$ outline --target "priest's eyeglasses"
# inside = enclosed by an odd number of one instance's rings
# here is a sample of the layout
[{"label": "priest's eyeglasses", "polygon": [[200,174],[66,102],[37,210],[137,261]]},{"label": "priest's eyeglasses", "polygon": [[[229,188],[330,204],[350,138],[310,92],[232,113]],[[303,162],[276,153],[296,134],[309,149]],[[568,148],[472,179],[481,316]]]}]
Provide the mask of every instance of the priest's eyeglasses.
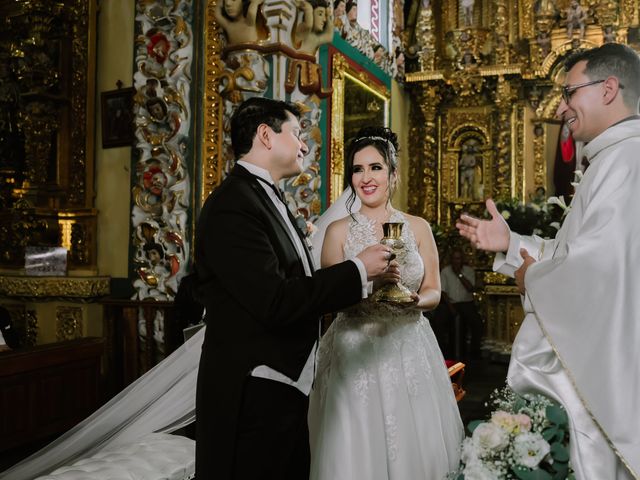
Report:
[{"label": "priest's eyeglasses", "polygon": [[[562,86],[562,98],[567,105],[575,92],[575,91],[581,88],[601,83],[605,82],[606,79],[602,79],[600,80],[596,80],[575,85],[568,85]],[[625,88],[621,83],[617,86],[621,89]]]}]

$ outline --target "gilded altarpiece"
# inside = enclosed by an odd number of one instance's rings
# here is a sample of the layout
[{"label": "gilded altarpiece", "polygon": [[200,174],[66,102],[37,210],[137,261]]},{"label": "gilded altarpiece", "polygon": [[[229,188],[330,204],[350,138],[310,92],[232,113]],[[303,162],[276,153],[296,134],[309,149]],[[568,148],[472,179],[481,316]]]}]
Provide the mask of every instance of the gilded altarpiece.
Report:
[{"label": "gilded altarpiece", "polygon": [[416,38],[417,51],[414,59],[408,63],[406,78],[408,90],[413,98],[410,122],[410,138],[422,138],[422,142],[410,142],[409,209],[441,227],[449,245],[458,243],[464,248],[477,271],[478,294],[486,322],[487,347],[494,351],[508,353],[523,316],[519,295],[511,280],[490,271],[492,257],[473,250],[471,246],[455,235],[454,222],[463,211],[482,216],[486,197],[527,202],[539,191],[554,195],[551,181],[559,121],[555,119],[555,111],[560,103],[563,78],[563,62],[571,53],[610,41],[629,43],[638,50],[639,5],[633,0],[610,1],[584,0],[577,2],[586,14],[579,22],[568,22],[570,0],[475,0],[470,11],[465,11],[458,0],[446,0],[442,2],[422,2],[414,29],[408,36]]},{"label": "gilded altarpiece", "polygon": [[[96,277],[96,244],[97,212],[94,206],[94,137],[96,0],[43,0],[17,1],[1,0],[0,5],[0,168],[0,302],[9,310],[23,345],[55,341],[56,308],[52,301],[67,303],[66,309],[73,309],[74,326],[72,337],[93,331],[85,327],[89,323],[88,307],[68,304],[85,304],[109,292],[109,278]],[[24,275],[25,251],[26,246],[47,247],[63,247],[68,251],[66,275],[59,277],[37,277]]]}]

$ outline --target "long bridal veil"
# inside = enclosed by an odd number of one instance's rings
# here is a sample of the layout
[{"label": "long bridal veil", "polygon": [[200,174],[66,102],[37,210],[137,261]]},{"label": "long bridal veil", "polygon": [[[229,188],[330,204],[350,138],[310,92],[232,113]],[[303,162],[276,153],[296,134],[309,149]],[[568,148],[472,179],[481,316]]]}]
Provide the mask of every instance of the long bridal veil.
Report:
[{"label": "long bridal veil", "polygon": [[[89,417],[42,449],[0,474],[1,480],[17,480],[32,479],[50,472],[57,468],[93,454],[103,448],[134,441],[144,435],[153,432],[170,433],[195,421],[195,400],[197,373],[202,345],[206,328],[202,328],[181,347],[129,386]],[[312,238],[313,253],[316,266],[320,266],[320,254],[325,233],[329,224],[348,215],[347,200],[351,191],[349,187],[339,198],[315,223],[316,230]],[[359,211],[359,201],[357,197],[352,210]]]},{"label": "long bridal veil", "polygon": [[[327,227],[333,222],[349,215],[350,211],[359,211],[361,204],[359,198],[352,193],[351,187],[347,187],[340,196],[318,219],[315,223],[316,230],[311,239],[312,245],[312,250],[313,258],[316,268],[320,268],[321,263],[320,260],[323,243]],[[348,199],[353,196],[355,200],[353,204],[349,210],[347,204]]]},{"label": "long bridal veil", "polygon": [[31,479],[44,475],[61,466],[69,464],[80,458],[88,456],[105,447],[133,441],[146,434],[154,432],[170,433],[192,422],[195,418],[195,396],[197,372],[205,328],[202,328],[191,338],[168,357],[130,385],[93,414],[47,446],[4,472],[0,473],[0,480],[20,480]]}]

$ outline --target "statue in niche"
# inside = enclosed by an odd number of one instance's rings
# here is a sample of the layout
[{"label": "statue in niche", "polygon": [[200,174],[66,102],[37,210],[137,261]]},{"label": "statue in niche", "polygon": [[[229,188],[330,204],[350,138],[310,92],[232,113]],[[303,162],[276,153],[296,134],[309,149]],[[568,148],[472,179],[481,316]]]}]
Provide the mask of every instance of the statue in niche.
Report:
[{"label": "statue in niche", "polygon": [[474,200],[481,200],[483,195],[482,172],[482,163],[480,153],[477,145],[477,141],[472,139],[465,142],[462,146],[458,165],[459,169],[459,196],[462,198],[468,198]]},{"label": "statue in niche", "polygon": [[258,18],[261,14],[260,7],[264,2],[264,0],[222,0],[217,2],[214,12],[215,19],[224,31],[227,37],[227,46],[231,46],[244,43],[256,43],[259,37],[257,26],[257,22]]},{"label": "statue in niche", "polygon": [[585,36],[585,34],[587,15],[584,9],[582,8],[577,0],[571,0],[570,4],[566,11],[567,15],[567,37],[572,40],[574,28],[578,28],[580,32],[580,37],[582,40]]},{"label": "statue in niche", "polygon": [[537,43],[540,50],[541,57],[544,58],[550,53],[551,49],[551,39],[548,32],[542,31],[538,33],[536,39]]},{"label": "statue in niche", "polygon": [[298,51],[305,54],[314,55],[320,45],[330,43],[333,37],[334,25],[333,9],[323,0],[298,0],[296,5],[298,9],[303,11],[303,15],[302,22],[297,26],[295,35]]},{"label": "statue in niche", "polygon": [[471,26],[473,23],[473,18],[474,0],[461,0],[460,7],[461,5],[463,17],[464,26]]},{"label": "statue in niche", "polygon": [[612,43],[616,42],[616,33],[613,27],[614,26],[609,25],[605,27],[603,34],[603,43]]}]

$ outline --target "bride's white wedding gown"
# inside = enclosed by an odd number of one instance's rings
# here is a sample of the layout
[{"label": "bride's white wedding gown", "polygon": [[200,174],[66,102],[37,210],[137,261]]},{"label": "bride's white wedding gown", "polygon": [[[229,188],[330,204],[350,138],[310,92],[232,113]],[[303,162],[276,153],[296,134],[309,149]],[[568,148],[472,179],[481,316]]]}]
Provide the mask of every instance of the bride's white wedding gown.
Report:
[{"label": "bride's white wedding gown", "polygon": [[[428,321],[417,309],[404,310],[365,299],[359,304],[339,314],[320,342],[315,386],[310,398],[309,421],[312,462],[310,480],[440,480],[458,466],[460,445],[464,436],[464,430],[442,355]],[[406,248],[399,258],[403,283],[414,292],[420,287],[424,273],[424,266],[408,222],[402,213],[394,212],[390,221],[405,222],[402,235]],[[354,213],[355,221],[351,220],[345,246],[345,258],[353,258],[366,247],[378,242],[374,233],[374,223],[359,213]]]}]

